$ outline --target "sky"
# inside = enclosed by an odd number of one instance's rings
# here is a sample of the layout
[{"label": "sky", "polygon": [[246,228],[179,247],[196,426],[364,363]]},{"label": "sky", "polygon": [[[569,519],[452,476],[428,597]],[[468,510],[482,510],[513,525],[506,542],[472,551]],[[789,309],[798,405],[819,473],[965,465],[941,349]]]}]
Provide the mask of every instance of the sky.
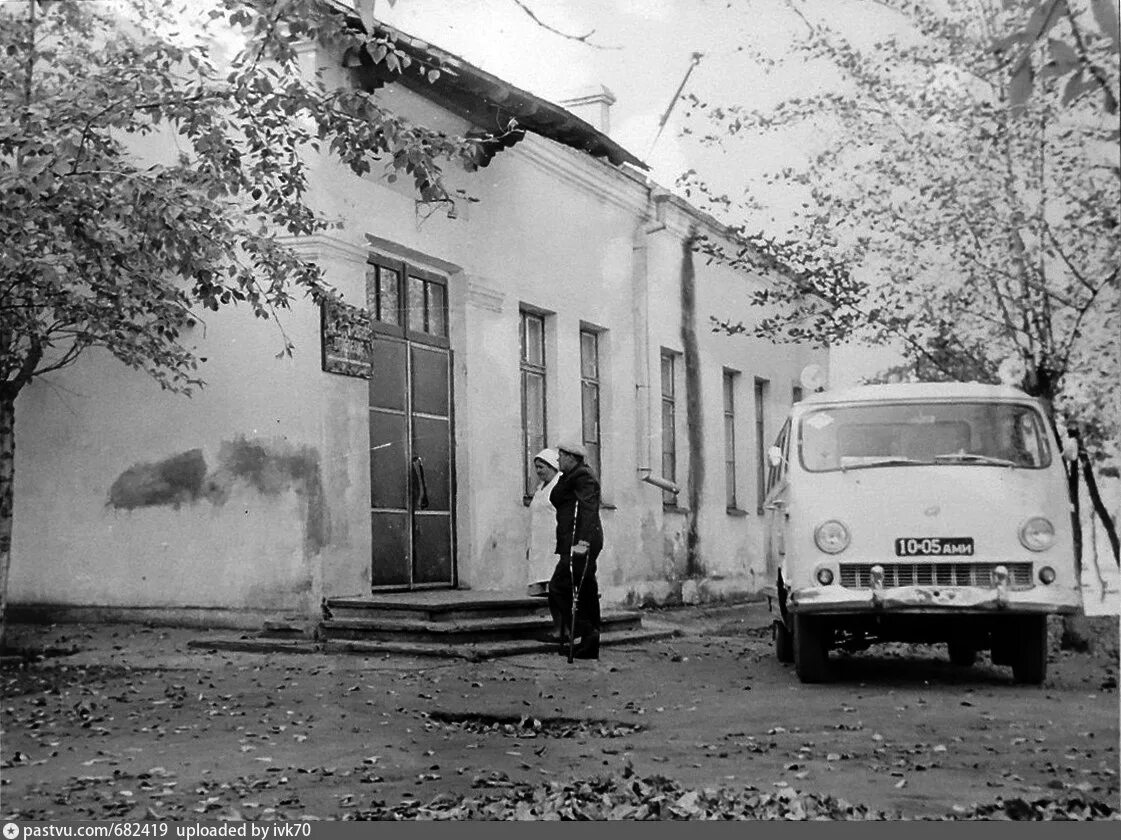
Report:
[{"label": "sky", "polygon": [[761,107],[776,102],[791,83],[814,84],[815,79],[769,79],[749,56],[753,46],[778,56],[799,22],[784,0],[566,0],[522,0],[547,26],[575,36],[591,33],[585,44],[557,35],[532,20],[514,0],[377,0],[376,13],[381,19],[441,47],[522,88],[551,101],[563,100],[596,85],[606,85],[618,99],[612,109],[612,137],[652,166],[656,179],[668,184],[692,163],[690,144],[679,135],[683,110],[679,102],[666,129],[651,150],[659,119],[690,66],[693,52],[704,53],[686,88],[712,102],[750,102]]},{"label": "sky", "polygon": [[[680,173],[695,167],[732,192],[750,184],[766,205],[771,218],[756,221],[782,223],[802,198],[788,189],[762,187],[757,181],[762,172],[793,164],[814,144],[812,136],[754,136],[722,152],[701,146],[693,135],[683,135],[687,109],[681,100],[655,143],[659,122],[697,52],[704,54],[690,75],[683,94],[693,93],[707,103],[744,104],[764,109],[792,93],[815,90],[834,82],[823,70],[801,65],[770,76],[761,68],[766,59],[781,59],[791,38],[806,26],[783,0],[520,0],[375,0],[375,16],[407,33],[428,41],[525,90],[555,102],[586,92],[592,86],[605,85],[617,99],[611,110],[611,137],[650,165],[652,179],[671,188]],[[838,0],[793,0],[810,17],[827,20],[857,40],[891,31],[891,20],[873,4]],[[895,363],[895,354],[854,349],[835,354],[832,386],[851,384],[857,377]],[[590,33],[585,43],[553,33],[550,28],[576,37]],[[521,7],[528,7],[545,25],[537,24]]]}]

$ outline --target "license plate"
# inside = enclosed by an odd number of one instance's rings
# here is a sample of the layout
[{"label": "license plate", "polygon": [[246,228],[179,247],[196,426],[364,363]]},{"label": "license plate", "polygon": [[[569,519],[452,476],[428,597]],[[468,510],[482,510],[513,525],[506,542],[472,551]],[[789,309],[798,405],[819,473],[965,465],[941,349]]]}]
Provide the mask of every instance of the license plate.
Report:
[{"label": "license plate", "polygon": [[974,542],[972,537],[910,537],[895,539],[895,555],[901,557],[926,556],[970,556],[974,554]]}]

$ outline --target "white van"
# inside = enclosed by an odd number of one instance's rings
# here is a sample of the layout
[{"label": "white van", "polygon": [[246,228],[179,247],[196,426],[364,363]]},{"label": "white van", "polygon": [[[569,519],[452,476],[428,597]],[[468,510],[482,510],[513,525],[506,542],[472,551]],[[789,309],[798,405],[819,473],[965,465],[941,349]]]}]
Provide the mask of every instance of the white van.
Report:
[{"label": "white van", "polygon": [[993,663],[1010,665],[1016,681],[1039,684],[1045,679],[1047,662],[1046,615],[1079,611],[1081,598],[1075,559],[1072,512],[1059,440],[1037,400],[1013,387],[961,383],[868,385],[812,396],[794,406],[768,457],[770,462],[765,509],[768,574],[773,577],[780,614],[775,623],[776,654],[781,661],[793,663],[802,682],[822,681],[827,675],[830,648],[862,649],[876,641],[947,642],[952,663],[972,665],[978,650],[990,649]]}]

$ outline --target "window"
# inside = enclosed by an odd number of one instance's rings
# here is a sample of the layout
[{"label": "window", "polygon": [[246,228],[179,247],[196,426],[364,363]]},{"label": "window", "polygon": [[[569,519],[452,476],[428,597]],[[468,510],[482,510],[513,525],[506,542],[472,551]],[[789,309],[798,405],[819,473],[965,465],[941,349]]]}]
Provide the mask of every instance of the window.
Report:
[{"label": "window", "polygon": [[[661,414],[662,428],[662,477],[676,483],[676,446],[675,423],[676,416],[675,393],[675,356],[670,352],[663,351],[661,358],[661,372],[662,410]],[[663,505],[676,506],[677,496],[669,491],[663,491]]]},{"label": "window", "polygon": [[602,460],[600,426],[600,367],[598,334],[589,330],[580,330],[582,430],[582,442],[587,450],[587,462],[602,482]]},{"label": "window", "polygon": [[546,446],[547,433],[546,416],[545,320],[543,316],[522,310],[520,329],[521,359],[520,357],[524,495],[531,496],[536,488],[537,478],[533,468],[533,456]]},{"label": "window", "polygon": [[762,514],[766,490],[766,447],[765,410],[767,398],[768,384],[766,380],[756,378],[754,384],[755,421],[756,429],[757,494],[757,513]]},{"label": "window", "polygon": [[785,476],[787,465],[787,447],[790,424],[788,419],[773,446],[782,453],[783,458],[777,466],[770,463],[769,452],[767,461],[768,475],[766,493],[769,494],[776,486],[782,482]]},{"label": "window", "polygon": [[396,270],[382,265],[368,265],[366,277],[366,285],[367,307],[373,320],[383,324],[400,325],[401,319],[399,300],[400,273]]},{"label": "window", "polygon": [[738,507],[736,493],[736,457],[735,434],[735,391],[738,374],[733,371],[724,371],[723,378],[723,401],[725,446],[724,451],[726,494],[726,508],[735,511]]},{"label": "window", "polygon": [[448,338],[446,282],[443,278],[403,263],[378,257],[371,260],[366,272],[366,303],[375,329],[400,335],[405,328],[413,334],[444,340]]},{"label": "window", "polygon": [[447,337],[446,298],[446,289],[443,284],[428,278],[410,274],[409,278],[407,299],[408,327],[411,331],[424,333],[439,337]]},{"label": "window", "polygon": [[935,463],[945,466],[1043,468],[1051,463],[1045,423],[1033,408],[1018,404],[917,402],[893,404],[873,403],[848,407],[823,409],[804,415],[800,427],[802,465],[811,472],[872,468],[907,468]]}]

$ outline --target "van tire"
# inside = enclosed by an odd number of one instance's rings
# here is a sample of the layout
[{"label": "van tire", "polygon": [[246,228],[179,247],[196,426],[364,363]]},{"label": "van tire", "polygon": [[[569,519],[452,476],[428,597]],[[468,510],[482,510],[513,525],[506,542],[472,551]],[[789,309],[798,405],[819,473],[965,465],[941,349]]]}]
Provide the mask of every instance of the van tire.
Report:
[{"label": "van tire", "polygon": [[794,662],[795,657],[793,636],[790,630],[781,618],[775,620],[773,624],[776,657],[780,663],[787,664]]},{"label": "van tire", "polygon": [[950,640],[947,644],[949,659],[952,665],[961,668],[967,668],[974,665],[977,657],[977,650],[970,644],[962,640]]},{"label": "van tire", "polygon": [[828,668],[828,653],[826,645],[826,627],[819,617],[800,614],[794,614],[793,642],[795,670],[801,682],[806,683],[822,682],[826,679]]},{"label": "van tire", "polygon": [[1022,616],[1017,623],[1017,636],[1011,662],[1015,683],[1039,685],[1043,683],[1046,677],[1048,655],[1047,632],[1047,621],[1045,615]]}]

